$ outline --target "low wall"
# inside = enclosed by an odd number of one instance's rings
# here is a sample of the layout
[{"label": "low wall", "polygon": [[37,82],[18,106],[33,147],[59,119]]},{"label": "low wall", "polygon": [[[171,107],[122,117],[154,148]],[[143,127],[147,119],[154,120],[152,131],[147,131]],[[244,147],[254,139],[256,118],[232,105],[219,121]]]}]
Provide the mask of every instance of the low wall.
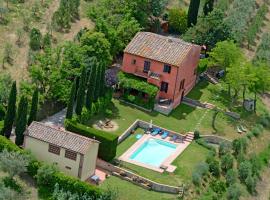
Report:
[{"label": "low wall", "polygon": [[119,136],[118,140],[118,144],[125,140],[131,133],[131,132],[137,128],[139,123],[139,120],[137,119],[121,136]]},{"label": "low wall", "polygon": [[219,144],[223,142],[231,143],[233,142],[227,139],[219,136],[211,135],[201,135],[201,136],[206,142],[214,144]]},{"label": "low wall", "polygon": [[[119,136],[118,140],[118,144],[124,141],[131,133],[133,131],[137,128],[139,127],[143,129],[146,129],[150,127],[150,123],[137,119],[121,136]],[[185,136],[181,134],[171,130],[166,129],[162,127],[160,127],[156,125],[152,124],[152,128],[158,128],[163,130],[169,133],[169,136],[176,135],[181,139],[184,139]]]},{"label": "low wall", "polygon": [[181,190],[182,192],[182,187],[179,187],[162,184],[158,183],[138,175],[134,173],[119,167],[112,165],[112,164],[99,159],[97,161],[97,167],[99,167],[103,169],[112,173],[112,175],[115,175],[119,177],[124,180],[126,180],[133,183],[146,189],[148,188],[154,191],[161,192],[176,194],[178,194]]}]

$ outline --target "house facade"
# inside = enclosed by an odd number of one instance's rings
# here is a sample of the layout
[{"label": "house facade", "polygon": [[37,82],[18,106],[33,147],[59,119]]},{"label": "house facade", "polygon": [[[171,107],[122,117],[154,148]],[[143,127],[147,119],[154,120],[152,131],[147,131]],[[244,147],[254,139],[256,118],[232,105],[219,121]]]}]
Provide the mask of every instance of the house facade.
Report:
[{"label": "house facade", "polygon": [[[159,91],[156,98],[157,102],[163,99],[170,100],[169,108],[173,109],[179,105],[182,99],[194,87],[196,80],[196,71],[198,63],[199,63],[201,47],[200,46],[185,42],[180,39],[168,37],[148,32],[139,32],[128,45],[124,51],[124,55],[122,67],[122,71],[128,73],[144,78],[147,82],[155,85],[159,87]],[[161,108],[165,106],[157,104],[154,108]]]},{"label": "house facade", "polygon": [[36,122],[32,122],[25,132],[24,143],[24,148],[31,151],[38,160],[44,161],[51,164],[55,164],[61,171],[68,175],[78,178],[83,181],[94,175],[96,167],[96,163],[98,151],[99,143],[98,141],[85,137],[78,135],[77,134],[56,128],[51,127],[42,123]]}]

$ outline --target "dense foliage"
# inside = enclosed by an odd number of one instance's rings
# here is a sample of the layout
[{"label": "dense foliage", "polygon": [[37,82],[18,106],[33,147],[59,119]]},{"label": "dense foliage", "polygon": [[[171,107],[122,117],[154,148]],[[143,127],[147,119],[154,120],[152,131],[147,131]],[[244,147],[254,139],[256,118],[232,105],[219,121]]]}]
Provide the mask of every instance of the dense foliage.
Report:
[{"label": "dense foliage", "polygon": [[227,16],[225,20],[225,24],[231,29],[232,36],[235,41],[240,44],[242,43],[245,36],[246,30],[247,27],[253,13],[256,8],[256,0],[234,0],[232,4],[231,9],[228,10]]},{"label": "dense foliage", "polygon": [[263,4],[258,10],[255,17],[253,18],[252,19],[251,23],[248,28],[247,33],[247,37],[248,45],[253,44],[256,38],[257,33],[259,32],[261,27],[262,27],[265,16],[268,11],[268,8],[266,4]]},{"label": "dense foliage", "polygon": [[188,21],[187,19],[188,23],[187,21],[188,27],[190,27],[196,25],[197,21],[198,14],[200,5],[200,0],[191,0],[190,3],[188,11]]},{"label": "dense foliage", "polygon": [[205,45],[209,46],[210,49],[214,47],[217,42],[226,40],[231,38],[231,34],[228,25],[224,23],[224,16],[225,16],[223,11],[218,9],[214,9],[213,11],[206,16],[202,17],[199,18],[197,23],[196,26],[194,26],[188,29],[188,31],[184,34],[183,39],[189,42],[192,42],[201,45],[205,44]]},{"label": "dense foliage", "polygon": [[118,141],[118,136],[111,134],[109,134],[106,132],[89,127],[79,123],[73,120],[65,120],[65,128],[68,130],[79,134],[90,138],[94,138],[99,141],[100,141],[98,156],[102,159],[107,160],[105,161],[110,161],[116,156],[116,152]]},{"label": "dense foliage", "polygon": [[22,96],[20,100],[17,113],[16,124],[15,132],[16,136],[15,143],[19,146],[23,144],[24,138],[24,133],[26,129],[27,123],[27,116],[28,106],[28,102],[25,96]]},{"label": "dense foliage", "polygon": [[12,80],[10,76],[10,75],[3,73],[1,73],[0,76],[0,105],[6,105],[8,101],[9,92],[12,84]]},{"label": "dense foliage", "polygon": [[255,61],[263,61],[268,63],[269,65],[270,63],[270,35],[269,33],[265,33],[262,37],[262,39],[261,43],[257,49],[255,59]]},{"label": "dense foliage", "polygon": [[169,15],[168,19],[169,23],[170,32],[183,34],[184,33],[186,32],[187,28],[187,15],[186,11],[179,8],[174,8],[169,10]]}]

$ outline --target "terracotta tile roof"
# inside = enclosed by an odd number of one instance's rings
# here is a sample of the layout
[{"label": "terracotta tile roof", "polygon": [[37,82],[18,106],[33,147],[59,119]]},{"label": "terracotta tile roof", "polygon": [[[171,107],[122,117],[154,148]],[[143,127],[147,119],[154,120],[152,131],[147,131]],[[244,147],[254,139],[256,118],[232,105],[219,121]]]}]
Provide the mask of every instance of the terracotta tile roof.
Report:
[{"label": "terracotta tile roof", "polygon": [[79,135],[74,133],[49,126],[39,122],[32,122],[30,126],[26,129],[25,135],[57,146],[76,152],[83,154],[85,154],[92,143],[94,143],[99,142],[93,139],[82,136]]},{"label": "terracotta tile roof", "polygon": [[176,66],[180,66],[183,60],[187,55],[194,45],[190,43],[184,42],[183,40],[176,38],[168,37],[148,32],[138,32],[132,40],[125,49],[124,52],[150,59],[158,61]]}]

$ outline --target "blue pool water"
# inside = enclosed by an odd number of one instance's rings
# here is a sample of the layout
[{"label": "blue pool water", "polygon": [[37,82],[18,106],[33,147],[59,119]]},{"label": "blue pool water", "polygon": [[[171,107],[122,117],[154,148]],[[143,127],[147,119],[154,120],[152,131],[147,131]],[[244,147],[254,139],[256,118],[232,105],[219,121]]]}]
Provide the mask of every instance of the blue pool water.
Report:
[{"label": "blue pool water", "polygon": [[144,142],[130,157],[130,159],[135,161],[150,165],[157,167],[159,167],[165,159],[169,156],[175,151],[176,147],[176,145],[168,142],[157,139],[150,138],[150,139]]}]

